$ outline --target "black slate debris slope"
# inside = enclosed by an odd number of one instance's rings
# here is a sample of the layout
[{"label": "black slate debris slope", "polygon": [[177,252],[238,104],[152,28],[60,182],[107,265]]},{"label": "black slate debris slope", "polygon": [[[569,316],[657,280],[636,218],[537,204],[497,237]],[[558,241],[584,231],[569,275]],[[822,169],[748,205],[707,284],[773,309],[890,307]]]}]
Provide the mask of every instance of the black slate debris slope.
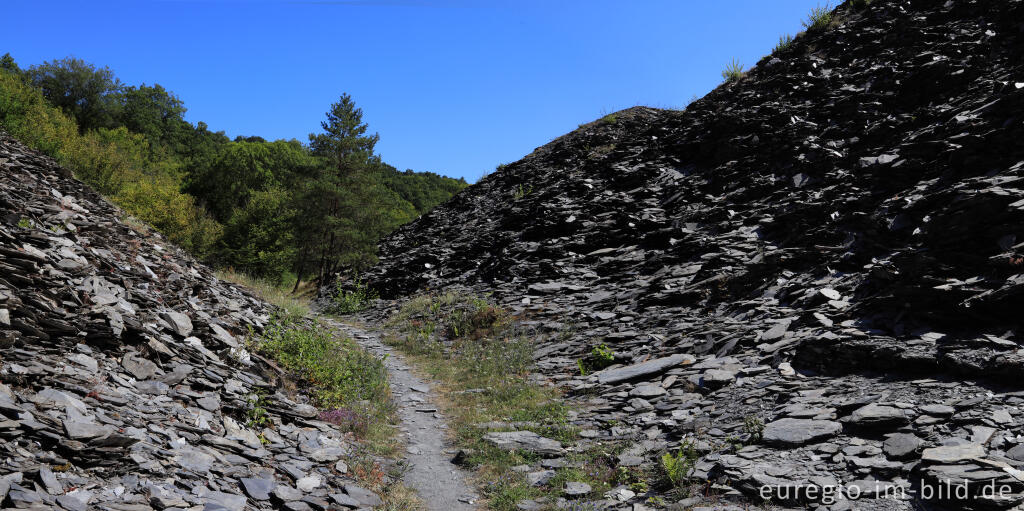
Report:
[{"label": "black slate debris slope", "polygon": [[[341,458],[353,450],[352,442],[331,425],[317,420],[317,409],[280,393],[275,371],[244,346],[250,328],[259,333],[270,318],[269,306],[240,288],[218,280],[211,271],[156,234],[140,235],[121,221],[122,213],[54,163],[0,132],[0,508],[139,511],[171,509],[240,510],[249,509],[343,509],[374,504],[378,499],[343,475],[348,470]],[[272,428],[254,429],[245,421],[250,399],[262,394]]]},{"label": "black slate debris slope", "polygon": [[[1010,487],[1009,495],[955,500],[951,507],[1010,507],[1024,502],[1024,333],[1020,329],[1024,300],[1024,1],[875,1],[864,7],[840,5],[834,26],[804,34],[786,49],[764,59],[737,83],[725,84],[680,112],[637,107],[592,122],[496,172],[383,241],[380,264],[362,276],[387,299],[460,286],[491,293],[526,316],[542,331],[562,332],[538,346],[537,365],[547,378],[577,396],[578,422],[597,441],[625,438],[639,440],[632,455],[654,460],[663,449],[694,438],[703,452],[694,480],[705,480],[719,494],[757,498],[760,489],[838,485],[873,496],[892,486],[915,491],[909,501],[886,501],[889,510],[939,502],[919,490],[940,481],[967,482],[973,495],[990,482]],[[601,342],[615,350],[617,366],[581,377],[575,363]],[[794,505],[816,505],[822,498],[784,496],[777,491],[773,501]],[[682,361],[652,371],[627,367],[673,356]],[[743,437],[750,443],[736,451],[715,447]],[[767,424],[761,441],[750,430],[755,418]]]}]

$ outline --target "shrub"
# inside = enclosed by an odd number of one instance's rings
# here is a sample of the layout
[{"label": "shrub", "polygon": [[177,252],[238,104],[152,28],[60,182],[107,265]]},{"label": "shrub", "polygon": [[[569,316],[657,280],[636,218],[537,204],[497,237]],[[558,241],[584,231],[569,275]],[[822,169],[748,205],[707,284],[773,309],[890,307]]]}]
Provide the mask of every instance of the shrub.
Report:
[{"label": "shrub", "polygon": [[389,399],[385,369],[382,361],[360,350],[348,339],[337,336],[335,332],[318,324],[298,317],[279,314],[272,319],[255,345],[256,350],[268,355],[285,368],[294,372],[310,386],[318,406],[325,409],[352,408],[364,400],[374,403],[388,403]]},{"label": "shrub", "polygon": [[352,289],[346,289],[340,281],[337,285],[335,294],[332,298],[332,302],[329,308],[329,312],[339,314],[350,314],[364,310],[369,307],[372,302],[379,298],[379,294],[366,283],[357,278],[354,280]]},{"label": "shrub", "polygon": [[113,196],[113,200],[134,216],[146,222],[167,235],[170,240],[195,253],[205,254],[212,248],[222,232],[223,227],[196,205],[192,197],[180,192],[173,178],[162,176],[143,177],[133,172],[124,174],[127,180],[124,186]]},{"label": "shrub", "polygon": [[249,407],[246,414],[246,424],[251,428],[258,430],[271,425],[271,421],[266,406],[266,399],[264,394],[257,392],[252,394],[248,397],[247,402]]},{"label": "shrub", "polygon": [[723,79],[728,83],[737,81],[744,76],[743,66],[737,59],[733,59],[722,72]]},{"label": "shrub", "polygon": [[773,53],[778,53],[783,51],[789,48],[794,40],[792,35],[786,34],[780,37],[778,43],[773,49]]},{"label": "shrub", "polygon": [[602,369],[611,365],[614,364],[615,358],[613,350],[602,343],[591,350],[591,356],[594,361],[594,367],[597,369]]},{"label": "shrub", "polygon": [[833,20],[831,5],[827,3],[823,6],[820,5],[813,8],[808,15],[807,19],[802,22],[802,25],[808,30],[813,30],[822,29],[828,26]]},{"label": "shrub", "polygon": [[445,335],[451,339],[466,338],[477,339],[497,333],[509,325],[509,317],[507,312],[488,303],[484,300],[474,299],[465,306],[457,308],[451,311],[445,321]]}]

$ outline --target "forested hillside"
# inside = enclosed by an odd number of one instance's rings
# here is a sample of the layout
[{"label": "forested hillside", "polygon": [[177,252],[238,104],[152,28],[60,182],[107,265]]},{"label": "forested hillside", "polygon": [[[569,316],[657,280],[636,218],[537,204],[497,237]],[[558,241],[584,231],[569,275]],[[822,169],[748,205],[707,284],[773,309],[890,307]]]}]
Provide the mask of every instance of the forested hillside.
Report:
[{"label": "forested hillside", "polygon": [[373,262],[378,238],[451,197],[468,183],[429,172],[397,171],[374,152],[379,135],[370,133],[360,110],[346,93],[330,106],[319,133],[310,134],[308,144],[295,139],[268,141],[258,136],[228,138],[223,131],[214,132],[203,122],[192,124],[184,119],[185,106],[179,98],[158,84],[125,85],[109,70],[71,57],[21,69],[9,55],[0,58],[0,127],[33,148],[52,156],[83,180],[135,216],[209,263],[276,281],[311,278],[346,267],[361,268]]}]

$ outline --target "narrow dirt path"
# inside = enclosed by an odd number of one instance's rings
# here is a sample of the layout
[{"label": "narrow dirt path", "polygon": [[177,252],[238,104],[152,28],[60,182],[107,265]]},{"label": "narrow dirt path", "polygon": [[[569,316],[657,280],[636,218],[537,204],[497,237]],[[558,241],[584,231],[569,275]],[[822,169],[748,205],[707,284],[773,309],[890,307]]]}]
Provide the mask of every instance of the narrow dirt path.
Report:
[{"label": "narrow dirt path", "polygon": [[434,403],[435,395],[428,384],[413,374],[401,355],[384,344],[378,334],[335,321],[329,322],[348,334],[364,349],[376,355],[389,354],[385,364],[388,371],[391,390],[398,408],[398,415],[401,421],[400,430],[407,449],[407,460],[411,467],[403,478],[405,484],[417,492],[429,511],[475,511],[478,498],[468,482],[469,474],[450,462],[454,454],[446,441],[448,426]]}]

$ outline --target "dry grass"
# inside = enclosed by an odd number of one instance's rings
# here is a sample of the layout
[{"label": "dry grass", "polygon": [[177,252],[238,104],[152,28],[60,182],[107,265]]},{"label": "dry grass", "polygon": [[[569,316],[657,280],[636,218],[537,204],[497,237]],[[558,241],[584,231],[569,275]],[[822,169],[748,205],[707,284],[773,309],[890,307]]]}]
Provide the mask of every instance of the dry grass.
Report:
[{"label": "dry grass", "polygon": [[316,292],[308,284],[301,286],[296,294],[291,294],[291,285],[283,284],[275,284],[267,280],[257,278],[229,269],[215,270],[215,274],[219,279],[237,284],[247,288],[264,300],[285,310],[290,315],[308,316],[310,309],[311,296]]}]

